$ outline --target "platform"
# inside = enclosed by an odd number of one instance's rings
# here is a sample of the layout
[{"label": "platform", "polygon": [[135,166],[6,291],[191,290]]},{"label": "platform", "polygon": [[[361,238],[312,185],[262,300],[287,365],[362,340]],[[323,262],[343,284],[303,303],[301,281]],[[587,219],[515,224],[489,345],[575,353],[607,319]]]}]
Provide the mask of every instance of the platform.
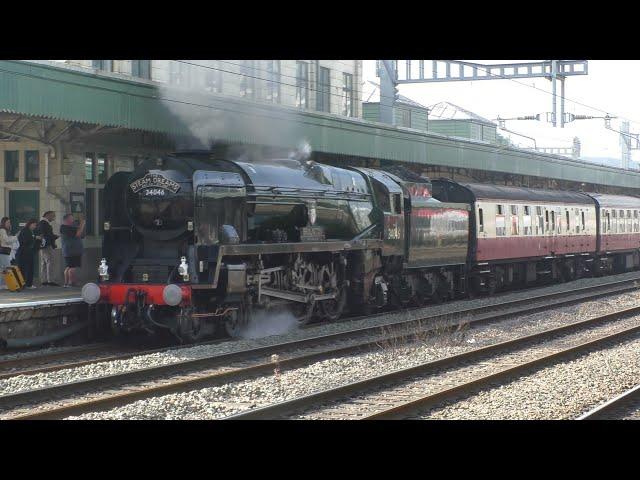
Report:
[{"label": "platform", "polygon": [[82,302],[81,292],[81,288],[47,287],[38,287],[35,289],[27,289],[17,292],[13,292],[6,290],[0,290],[0,310],[27,307],[39,307]]},{"label": "platform", "polygon": [[81,288],[45,287],[38,287],[34,289],[28,289],[17,292],[13,292],[6,290],[0,290],[0,339],[27,338],[45,334],[64,328],[76,322],[86,319],[87,305],[81,298]]}]

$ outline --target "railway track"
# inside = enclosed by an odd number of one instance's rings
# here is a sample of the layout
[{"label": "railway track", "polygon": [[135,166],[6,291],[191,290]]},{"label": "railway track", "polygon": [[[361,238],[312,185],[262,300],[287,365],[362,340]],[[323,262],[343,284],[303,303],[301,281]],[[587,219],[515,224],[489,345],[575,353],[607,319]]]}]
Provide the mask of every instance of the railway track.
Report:
[{"label": "railway track", "polygon": [[602,404],[589,411],[577,418],[577,420],[593,420],[620,419],[627,417],[631,411],[633,419],[640,419],[640,416],[637,411],[640,410],[640,385],[637,385],[630,389]]},{"label": "railway track", "polygon": [[[575,357],[594,349],[605,347],[613,342],[625,340],[640,333],[640,320],[633,325],[584,341],[572,342],[568,345],[549,349],[539,348],[528,351],[536,345],[559,336],[567,335],[605,323],[640,314],[640,306],[623,310],[577,322],[440,359],[317,392],[290,400],[239,413],[225,418],[235,420],[248,419],[308,418],[323,419],[380,419],[411,418],[416,412],[458,399],[482,389],[567,358]],[[486,369],[486,373],[470,373],[482,362],[489,362],[495,358],[499,360]],[[458,379],[451,372],[464,367],[471,367],[465,380]],[[429,378],[435,375],[439,380],[435,387],[429,383]]]},{"label": "railway track", "polygon": [[[381,342],[410,340],[416,333],[416,327],[423,333],[438,332],[443,329],[442,321],[446,320],[445,328],[458,328],[464,324],[475,325],[495,321],[518,314],[526,314],[554,308],[636,288],[632,281],[615,282],[615,288],[590,287],[573,292],[570,298],[555,298],[568,293],[562,292],[471,309],[463,309],[445,314],[395,322],[385,326],[386,331],[379,326],[364,327],[246,350],[131,371],[14,393],[0,396],[0,408],[4,410],[4,418],[31,419],[63,418],[83,413],[108,409],[141,399],[168,393],[195,389],[271,373],[277,368],[294,368],[336,356],[359,352],[379,346]],[[595,323],[605,321],[600,318],[589,322]],[[540,304],[526,305],[536,299]],[[473,317],[467,318],[472,311]],[[273,354],[279,355],[275,360]]]},{"label": "railway track", "polygon": [[[51,372],[79,367],[96,363],[130,359],[136,356],[148,355],[169,350],[176,350],[193,347],[195,345],[169,346],[160,348],[148,349],[123,348],[115,345],[112,341],[84,346],[80,346],[50,353],[0,360],[0,380],[20,375],[30,375]],[[623,280],[592,286],[584,287],[568,292],[556,292],[534,296],[526,299],[508,301],[486,306],[456,309],[449,313],[431,315],[427,315],[420,320],[424,321],[441,319],[449,316],[476,315],[496,309],[508,309],[529,303],[546,299],[550,300],[569,295],[579,295],[577,299],[558,304],[560,306],[613,294],[626,292],[640,287],[640,278]],[[366,317],[352,317],[343,320],[339,323],[356,322]],[[212,340],[197,345],[210,345],[220,343],[225,340]],[[367,318],[381,318],[389,315],[389,312],[370,316]],[[309,325],[303,328],[312,330],[317,326]],[[420,310],[420,308],[405,310],[409,312]],[[390,327],[399,326],[397,322],[390,324]],[[520,312],[505,312],[509,315]],[[377,326],[370,329],[381,328]]]}]

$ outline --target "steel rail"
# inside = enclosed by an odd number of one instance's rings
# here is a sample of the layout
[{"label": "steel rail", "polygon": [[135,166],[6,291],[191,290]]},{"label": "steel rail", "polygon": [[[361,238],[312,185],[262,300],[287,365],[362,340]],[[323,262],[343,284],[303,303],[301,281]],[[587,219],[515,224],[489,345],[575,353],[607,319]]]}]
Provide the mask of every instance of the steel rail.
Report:
[{"label": "steel rail", "polygon": [[[304,347],[318,347],[319,343],[347,339],[355,335],[365,335],[386,328],[420,324],[421,318],[380,326],[372,326],[261,347],[141,369],[28,390],[0,396],[0,407],[8,409],[42,400],[49,400],[53,397],[83,392],[95,388],[106,388],[117,385],[148,381],[155,377],[177,375],[196,369],[204,369],[224,366],[232,362],[239,362],[269,354]],[[20,415],[15,418],[59,418],[80,412],[84,412],[119,404],[164,393],[183,390],[221,381],[227,381],[249,375],[272,371],[275,366],[273,360],[256,365],[208,375],[204,375],[163,385],[156,385],[109,397],[90,400],[72,405],[46,410],[40,410],[34,414]],[[379,342],[406,339],[415,335],[416,331],[392,336],[386,335],[354,344],[281,360],[278,363],[280,367],[291,367],[334,356],[353,352],[381,344]],[[501,319],[509,316],[550,309],[585,300],[576,297],[546,304],[499,312],[491,312],[483,316],[450,324],[445,327],[454,328],[465,324],[476,325]],[[421,329],[421,333],[433,333],[443,328],[438,325],[427,326]],[[451,314],[444,314],[429,318],[430,320],[446,317]],[[526,300],[516,300],[505,304],[522,304]],[[601,296],[609,293],[598,292],[595,296]],[[602,320],[596,316],[596,321]]]},{"label": "steel rail", "polygon": [[[77,349],[19,358],[0,361],[0,380],[20,375],[30,375],[80,367],[91,364],[128,359],[137,356],[152,354],[170,350],[176,350],[193,347],[191,344],[144,350],[131,351],[126,353],[58,364],[12,371],[3,371],[23,365],[43,364],[49,361],[86,352],[89,353],[112,345],[105,343],[96,346],[78,347]],[[514,306],[539,300],[583,293],[595,290],[606,290],[595,294],[558,304],[560,306],[587,299],[620,293],[639,288],[640,278],[605,283],[593,286],[584,287],[570,291],[554,292],[532,297],[465,309],[459,309],[443,314],[426,315],[420,319],[390,323],[388,326],[393,328],[405,324],[409,327],[412,323],[429,320],[434,321],[445,317],[457,315],[472,315],[499,308]],[[343,323],[359,321],[365,318],[381,318],[397,312],[386,312],[366,317],[353,317],[344,319],[335,323]],[[198,343],[197,345],[209,345],[219,343],[225,340],[216,340]],[[363,328],[373,330],[386,327],[378,325]],[[427,307],[417,307],[404,311],[411,312]],[[312,324],[303,328],[312,330],[316,325]],[[608,288],[621,287],[612,291]]]},{"label": "steel rail", "polygon": [[609,400],[578,417],[576,420],[589,420],[606,419],[613,413],[624,408],[629,403],[638,401],[640,398],[640,385],[636,385],[636,386]]},{"label": "steel rail", "polygon": [[[521,347],[578,329],[592,326],[600,323],[640,314],[640,307],[633,307],[569,324],[537,333],[524,336],[444,358],[427,362],[411,367],[390,372],[289,400],[235,414],[224,418],[229,420],[246,419],[274,419],[300,412],[356,395],[378,390],[390,384],[393,386],[408,380],[415,380],[415,377],[433,373],[443,368],[455,366],[507,350]],[[530,369],[544,365],[571,354],[575,354],[617,339],[640,332],[640,324],[633,327],[572,346],[537,358],[461,384],[393,407],[364,417],[368,419],[378,419],[389,418],[414,409],[436,404],[482,387],[496,380],[507,378]]]}]

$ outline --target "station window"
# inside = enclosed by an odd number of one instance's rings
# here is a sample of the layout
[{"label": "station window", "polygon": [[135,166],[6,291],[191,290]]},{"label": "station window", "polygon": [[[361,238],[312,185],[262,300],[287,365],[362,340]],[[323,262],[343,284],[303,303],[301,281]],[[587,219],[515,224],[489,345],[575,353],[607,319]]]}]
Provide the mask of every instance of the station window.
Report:
[{"label": "station window", "polygon": [[317,85],[318,83],[317,93],[316,110],[324,112],[330,112],[330,70],[324,67],[320,67],[318,72]]},{"label": "station window", "polygon": [[40,166],[39,151],[27,150],[29,151],[25,151],[25,181],[30,182],[40,182]]},{"label": "station window", "polygon": [[243,60],[240,69],[241,78],[240,81],[240,96],[251,99],[255,98],[255,92],[256,88],[255,81],[256,74],[252,60]]},{"label": "station window", "polygon": [[133,76],[145,79],[151,79],[151,60],[132,60],[131,63],[132,76]]},{"label": "station window", "polygon": [[217,62],[211,67],[206,69],[204,76],[204,90],[211,93],[222,93],[223,89],[223,72],[218,62]]},{"label": "station window", "polygon": [[353,75],[347,73],[343,73],[343,103],[342,114],[350,117],[354,116],[353,107],[354,102],[353,99],[354,95],[353,80]]},{"label": "station window", "polygon": [[91,183],[95,182],[95,157],[93,153],[85,153],[85,181]]},{"label": "station window", "polygon": [[4,154],[5,180],[5,182],[15,182],[19,181],[19,151],[5,151]]},{"label": "station window", "polygon": [[280,103],[280,75],[281,69],[280,64],[280,60],[268,60],[267,63],[267,69],[266,67],[268,81],[266,87],[266,100],[275,103]]},{"label": "station window", "polygon": [[113,60],[92,60],[92,67],[95,69],[111,72],[113,71]]},{"label": "station window", "polygon": [[483,214],[483,210],[484,209],[480,208],[478,210],[478,230],[480,233],[484,232],[484,225]]},{"label": "station window", "polygon": [[100,154],[100,153],[96,155],[97,175],[98,183],[105,184],[108,178],[108,160],[106,154]]},{"label": "station window", "polygon": [[309,67],[307,63],[302,61],[296,61],[296,92],[295,103],[297,108],[308,108],[309,84]]}]

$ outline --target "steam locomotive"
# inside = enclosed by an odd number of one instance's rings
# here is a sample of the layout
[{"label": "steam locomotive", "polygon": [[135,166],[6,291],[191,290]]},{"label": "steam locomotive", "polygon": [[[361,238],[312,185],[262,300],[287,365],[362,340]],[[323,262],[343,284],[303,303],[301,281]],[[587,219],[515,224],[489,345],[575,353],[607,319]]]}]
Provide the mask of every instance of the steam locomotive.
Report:
[{"label": "steam locomotive", "polygon": [[383,170],[356,167],[338,168],[301,158],[228,160],[205,152],[184,152],[145,161],[132,172],[116,172],[105,185],[105,221],[101,263],[97,282],[84,285],[82,295],[87,303],[100,306],[115,333],[143,330],[154,333],[164,329],[185,342],[195,342],[222,329],[230,336],[238,336],[256,310],[287,308],[301,325],[314,321],[334,321],[347,312],[366,313],[385,308],[419,305],[543,281],[564,280],[632,269],[640,265],[640,234],[638,226],[639,198],[475,184],[461,184],[444,179],[432,181],[400,167]]}]

